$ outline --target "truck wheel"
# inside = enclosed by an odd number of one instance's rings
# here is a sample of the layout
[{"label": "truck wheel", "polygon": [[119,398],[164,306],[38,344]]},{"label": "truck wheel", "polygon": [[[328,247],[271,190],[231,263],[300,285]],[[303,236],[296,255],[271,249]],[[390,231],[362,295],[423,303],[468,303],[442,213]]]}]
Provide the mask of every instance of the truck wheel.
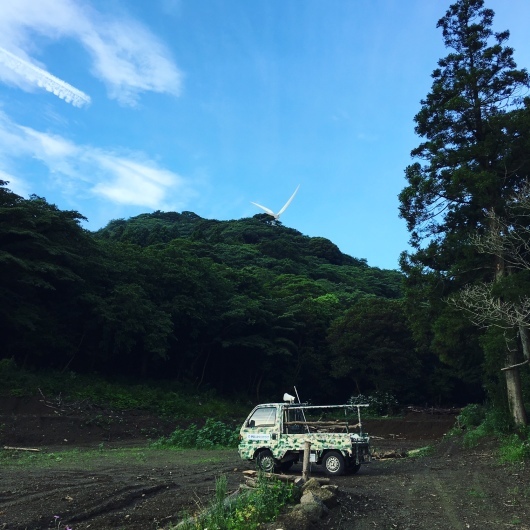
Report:
[{"label": "truck wheel", "polygon": [[338,451],[329,451],[324,457],[322,463],[323,466],[327,475],[332,476],[336,476],[343,475],[345,471],[345,463],[343,455]]},{"label": "truck wheel", "polygon": [[273,455],[270,450],[267,449],[260,452],[257,457],[257,465],[260,470],[264,472],[273,473],[277,470],[277,465]]}]

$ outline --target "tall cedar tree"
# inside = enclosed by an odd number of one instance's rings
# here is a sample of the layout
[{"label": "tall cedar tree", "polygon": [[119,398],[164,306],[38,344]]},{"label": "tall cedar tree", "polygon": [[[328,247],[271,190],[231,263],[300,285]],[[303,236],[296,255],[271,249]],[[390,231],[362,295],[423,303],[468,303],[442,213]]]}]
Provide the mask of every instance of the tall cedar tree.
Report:
[{"label": "tall cedar tree", "polygon": [[[413,252],[402,254],[401,267],[407,275],[407,291],[417,336],[421,334],[428,345],[454,342],[454,338],[447,336],[454,327],[447,322],[455,318],[454,311],[440,302],[443,297],[469,283],[493,280],[503,263],[478,253],[469,240],[471,233],[484,233],[490,229],[484,213],[489,210],[503,216],[508,198],[522,186],[529,174],[524,169],[521,145],[525,141],[518,126],[520,113],[527,114],[530,106],[525,96],[528,92],[529,78],[526,69],[517,69],[513,56],[513,49],[505,45],[510,32],[493,33],[492,26],[494,11],[484,8],[484,0],[460,0],[451,5],[436,26],[442,28],[444,41],[451,53],[438,61],[438,68],[432,73],[433,82],[431,91],[421,103],[421,110],[415,117],[415,132],[425,140],[410,154],[423,162],[416,162],[406,168],[407,185],[400,194],[400,216],[407,221]],[[471,351],[468,343],[456,356],[469,356]],[[421,325],[429,328],[429,333],[419,329]],[[430,314],[426,317],[424,307],[429,307]],[[428,304],[418,304],[422,297]]]}]

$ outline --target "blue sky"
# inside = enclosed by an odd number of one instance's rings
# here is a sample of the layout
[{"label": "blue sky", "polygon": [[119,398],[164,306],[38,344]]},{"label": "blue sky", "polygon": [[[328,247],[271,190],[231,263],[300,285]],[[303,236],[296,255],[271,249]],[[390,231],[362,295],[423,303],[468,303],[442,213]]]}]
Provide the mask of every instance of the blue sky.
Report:
[{"label": "blue sky", "polygon": [[[111,220],[153,211],[192,211],[205,218],[225,220],[249,217],[260,212],[251,201],[279,210],[300,183],[300,190],[280,221],[306,235],[327,237],[346,253],[382,268],[398,268],[399,253],[407,248],[408,235],[404,222],[398,218],[398,194],[405,185],[404,169],[410,162],[410,150],[419,143],[412,121],[431,85],[430,75],[438,59],[446,54],[437,22],[451,2],[443,0],[43,0],[8,0],[0,2],[0,179],[10,181],[10,189],[24,196],[34,192],[63,209],[76,209],[88,218],[87,229],[96,230]],[[518,67],[530,67],[530,44],[527,25],[530,18],[529,0],[485,0],[496,13],[494,30],[509,29]]]}]

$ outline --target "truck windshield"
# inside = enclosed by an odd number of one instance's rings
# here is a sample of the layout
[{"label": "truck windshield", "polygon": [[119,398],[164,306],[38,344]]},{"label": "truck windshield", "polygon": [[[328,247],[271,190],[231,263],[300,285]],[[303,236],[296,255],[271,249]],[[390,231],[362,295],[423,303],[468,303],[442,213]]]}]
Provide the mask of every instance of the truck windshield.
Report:
[{"label": "truck windshield", "polygon": [[248,427],[254,427],[267,426],[274,425],[276,421],[276,408],[272,407],[264,407],[256,410],[252,415],[248,422]]}]

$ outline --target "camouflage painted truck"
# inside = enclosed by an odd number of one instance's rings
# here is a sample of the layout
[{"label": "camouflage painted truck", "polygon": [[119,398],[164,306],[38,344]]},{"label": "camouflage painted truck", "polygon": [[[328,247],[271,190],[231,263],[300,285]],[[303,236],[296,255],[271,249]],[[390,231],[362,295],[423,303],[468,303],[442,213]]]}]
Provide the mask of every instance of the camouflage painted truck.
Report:
[{"label": "camouflage painted truck", "polygon": [[[370,442],[369,436],[362,432],[360,409],[369,405],[342,405],[312,406],[288,402],[262,404],[255,407],[249,415],[240,430],[238,451],[241,459],[255,461],[259,469],[268,472],[288,471],[293,464],[303,461],[304,446],[306,440],[311,442],[310,462],[321,465],[329,476],[334,476],[357,472],[363,464],[369,463],[371,459]],[[336,419],[340,415],[344,415],[344,419]]]}]

